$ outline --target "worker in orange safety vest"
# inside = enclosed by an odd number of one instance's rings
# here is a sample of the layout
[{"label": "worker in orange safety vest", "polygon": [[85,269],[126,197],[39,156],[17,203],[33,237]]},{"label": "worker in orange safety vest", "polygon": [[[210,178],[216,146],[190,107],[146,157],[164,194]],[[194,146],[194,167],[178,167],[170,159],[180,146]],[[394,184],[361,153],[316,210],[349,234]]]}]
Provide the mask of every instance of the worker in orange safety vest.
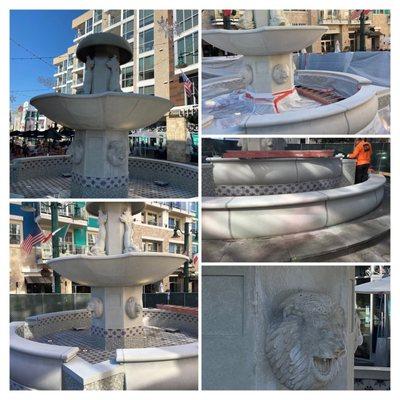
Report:
[{"label": "worker in orange safety vest", "polygon": [[355,146],[353,152],[346,156],[351,159],[356,159],[356,163],[355,184],[363,182],[368,180],[368,170],[370,166],[372,157],[372,145],[365,139],[359,138],[355,140]]}]

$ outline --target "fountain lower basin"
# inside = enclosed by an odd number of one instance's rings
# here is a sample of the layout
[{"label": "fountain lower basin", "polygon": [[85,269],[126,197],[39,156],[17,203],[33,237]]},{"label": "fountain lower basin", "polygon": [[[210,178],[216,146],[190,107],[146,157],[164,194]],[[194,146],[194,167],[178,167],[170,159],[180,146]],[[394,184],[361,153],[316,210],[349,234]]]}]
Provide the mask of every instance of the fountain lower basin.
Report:
[{"label": "fountain lower basin", "polygon": [[310,45],[329,29],[323,26],[265,26],[259,28],[247,30],[202,30],[202,39],[215,46],[231,53],[252,56],[259,56],[283,54],[298,51]]},{"label": "fountain lower basin", "polygon": [[31,104],[37,108],[40,112],[52,120],[57,122],[72,129],[93,130],[130,130],[148,126],[158,121],[164,114],[168,112],[173,105],[169,100],[160,97],[143,95],[135,93],[106,92],[98,94],[89,94],[73,95],[54,93],[37,96],[31,99]]},{"label": "fountain lower basin", "polygon": [[131,253],[116,255],[99,256],[83,255],[77,255],[52,259],[47,262],[50,267],[55,270],[61,275],[73,281],[84,285],[96,287],[112,287],[141,286],[156,282],[171,274],[181,266],[188,258],[184,255],[167,253],[160,253],[142,252],[140,253]]},{"label": "fountain lower basin", "polygon": [[[343,100],[327,105],[316,104],[292,109],[281,113],[243,112],[238,109],[227,110],[223,119],[215,115],[211,108],[204,106],[203,121],[204,133],[223,135],[234,133],[263,134],[289,134],[293,135],[318,134],[346,134],[367,133],[376,134],[381,129],[387,129],[377,120],[379,108],[379,98],[388,95],[390,89],[373,85],[368,79],[351,74],[331,71],[311,70],[300,70],[295,72],[294,83],[317,88],[334,88],[344,95]],[[220,76],[203,81],[204,99],[213,99],[213,92],[217,96],[223,96],[236,91],[240,93],[245,91],[245,85],[239,74],[226,76]],[[236,103],[237,109],[240,103]]]},{"label": "fountain lower basin", "polygon": [[239,239],[263,237],[271,237],[320,229],[353,220],[374,210],[382,201],[386,179],[380,175],[370,175],[368,180],[359,184],[331,189],[300,193],[254,196],[207,197],[203,198],[202,211],[202,229],[203,239]]},{"label": "fountain lower basin", "polygon": [[[139,348],[121,348],[108,353],[98,348],[93,348],[86,340],[80,345],[79,339],[74,339],[75,346],[61,340],[64,334],[79,336],[84,331],[74,331],[75,327],[87,329],[90,325],[91,316],[88,310],[63,311],[29,317],[26,322],[21,321],[10,323],[10,375],[13,385],[21,389],[36,390],[134,390],[142,389],[177,390],[197,389],[197,370],[198,356],[197,333],[197,317],[155,309],[144,309],[144,323],[151,330],[160,332],[161,336],[168,335],[168,344]],[[165,333],[165,328],[177,329],[181,332],[175,340],[172,333]],[[55,341],[51,344],[42,339],[52,337]]]}]

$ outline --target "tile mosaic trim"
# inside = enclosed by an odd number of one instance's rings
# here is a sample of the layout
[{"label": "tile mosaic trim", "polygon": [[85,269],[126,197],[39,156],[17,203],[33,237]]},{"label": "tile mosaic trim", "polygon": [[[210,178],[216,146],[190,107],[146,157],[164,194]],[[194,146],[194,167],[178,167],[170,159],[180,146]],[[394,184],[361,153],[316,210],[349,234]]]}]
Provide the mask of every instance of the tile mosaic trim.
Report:
[{"label": "tile mosaic trim", "polygon": [[217,185],[215,189],[216,196],[248,196],[271,195],[307,192],[330,189],[339,187],[342,182],[342,176],[314,181],[309,181],[297,183],[278,184],[266,185]]}]

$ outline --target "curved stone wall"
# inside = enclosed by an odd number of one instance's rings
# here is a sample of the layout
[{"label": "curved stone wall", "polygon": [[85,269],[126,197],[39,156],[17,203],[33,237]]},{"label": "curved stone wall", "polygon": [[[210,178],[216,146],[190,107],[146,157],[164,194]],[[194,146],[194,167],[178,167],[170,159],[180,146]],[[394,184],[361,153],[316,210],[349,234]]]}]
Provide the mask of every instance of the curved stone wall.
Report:
[{"label": "curved stone wall", "polygon": [[235,239],[265,237],[270,237],[319,229],[352,220],[368,213],[377,207],[382,200],[384,191],[385,177],[378,175],[371,175],[367,181],[360,184],[333,189],[312,192],[266,196],[210,198],[203,199],[202,212],[203,239]]},{"label": "curved stone wall", "polygon": [[342,177],[342,159],[330,157],[328,158],[295,158],[261,159],[209,158],[212,164],[212,173],[216,196],[248,196],[280,194],[305,192],[335,188],[344,185]]},{"label": "curved stone wall", "polygon": [[[197,197],[198,174],[198,170],[197,166],[190,165],[162,160],[137,157],[129,157],[129,178],[140,178],[149,181],[159,180],[167,182],[174,185],[180,186],[193,193],[193,197]],[[20,158],[13,160],[11,164],[11,182],[14,183],[34,178],[49,177],[59,177],[63,174],[71,174],[72,170],[71,156],[59,156]]]},{"label": "curved stone wall", "polygon": [[[73,358],[78,363],[76,357],[80,348],[41,343],[31,340],[32,338],[74,328],[89,328],[91,321],[91,313],[86,309],[36,315],[28,318],[26,322],[21,321],[10,323],[10,378],[14,386],[27,389],[46,390],[61,390],[63,386],[63,365],[67,365]],[[136,349],[123,350],[119,352],[119,363],[129,363],[124,368],[127,389],[138,389],[142,388],[157,389],[195,389],[197,385],[197,343],[190,343],[185,345],[158,348]],[[179,329],[193,335],[197,336],[197,317],[158,309],[143,309],[144,324],[160,327],[166,327]],[[188,378],[182,382],[182,375],[177,374],[175,379],[164,380],[165,376],[169,376],[171,371],[177,371],[183,368]],[[140,381],[137,380],[138,373],[142,374],[145,370],[144,379]],[[149,371],[159,370],[155,377]],[[109,369],[116,368],[113,364]],[[146,373],[150,378],[145,379]]]}]

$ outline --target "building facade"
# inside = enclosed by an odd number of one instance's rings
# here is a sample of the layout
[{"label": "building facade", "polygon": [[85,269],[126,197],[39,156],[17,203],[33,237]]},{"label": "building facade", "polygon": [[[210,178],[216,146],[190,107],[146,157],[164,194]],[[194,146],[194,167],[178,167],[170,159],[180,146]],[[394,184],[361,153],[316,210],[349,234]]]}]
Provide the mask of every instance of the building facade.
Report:
[{"label": "building facade", "polygon": [[[352,10],[316,10],[296,9],[294,10],[283,10],[286,20],[289,25],[323,25],[328,27],[328,31],[317,41],[312,44],[307,50],[308,52],[321,53],[331,52],[335,51],[335,45],[338,40],[342,51],[355,51],[359,50],[360,42],[360,23],[358,19],[352,19]],[[390,10],[371,10],[367,16],[366,25],[366,50],[390,50]],[[222,10],[207,10],[203,12],[202,19],[203,29],[223,28],[222,14]],[[237,10],[231,18],[232,22],[232,29],[237,29],[242,27],[245,14],[245,10]],[[203,44],[203,52],[205,56],[216,55],[214,50],[207,44]]]},{"label": "building facade", "polygon": [[37,109],[31,105],[28,101],[26,101],[18,107],[15,111],[13,117],[12,130],[21,131],[21,132],[28,131],[36,130],[43,131],[48,129],[52,126],[53,122],[45,116],[39,113]]},{"label": "building facade", "polygon": [[[10,293],[16,294],[27,293],[51,293],[53,289],[53,278],[52,271],[47,268],[46,261],[52,257],[52,247],[51,240],[34,247],[29,255],[25,256],[20,246],[23,241],[31,232],[37,215],[38,224],[46,236],[52,231],[51,226],[52,210],[49,202],[35,203],[36,213],[29,211],[25,211],[20,202],[11,202],[10,207]],[[133,243],[144,251],[183,253],[184,249],[184,238],[183,233],[185,223],[189,223],[191,232],[188,251],[191,261],[189,268],[190,291],[197,292],[197,266],[193,261],[193,256],[198,252],[197,230],[198,219],[197,208],[197,203],[171,203],[149,202],[141,214],[136,216],[133,229]],[[84,202],[58,204],[57,210],[58,216],[58,226],[68,225],[68,229],[60,244],[60,255],[65,256],[77,254],[86,254],[95,242],[98,232],[98,222],[96,218],[87,214]],[[165,291],[178,292],[183,291],[183,267],[161,282],[144,287],[146,292]],[[61,293],[87,292],[89,289],[61,277]],[[179,234],[174,235],[175,231]]]}]

